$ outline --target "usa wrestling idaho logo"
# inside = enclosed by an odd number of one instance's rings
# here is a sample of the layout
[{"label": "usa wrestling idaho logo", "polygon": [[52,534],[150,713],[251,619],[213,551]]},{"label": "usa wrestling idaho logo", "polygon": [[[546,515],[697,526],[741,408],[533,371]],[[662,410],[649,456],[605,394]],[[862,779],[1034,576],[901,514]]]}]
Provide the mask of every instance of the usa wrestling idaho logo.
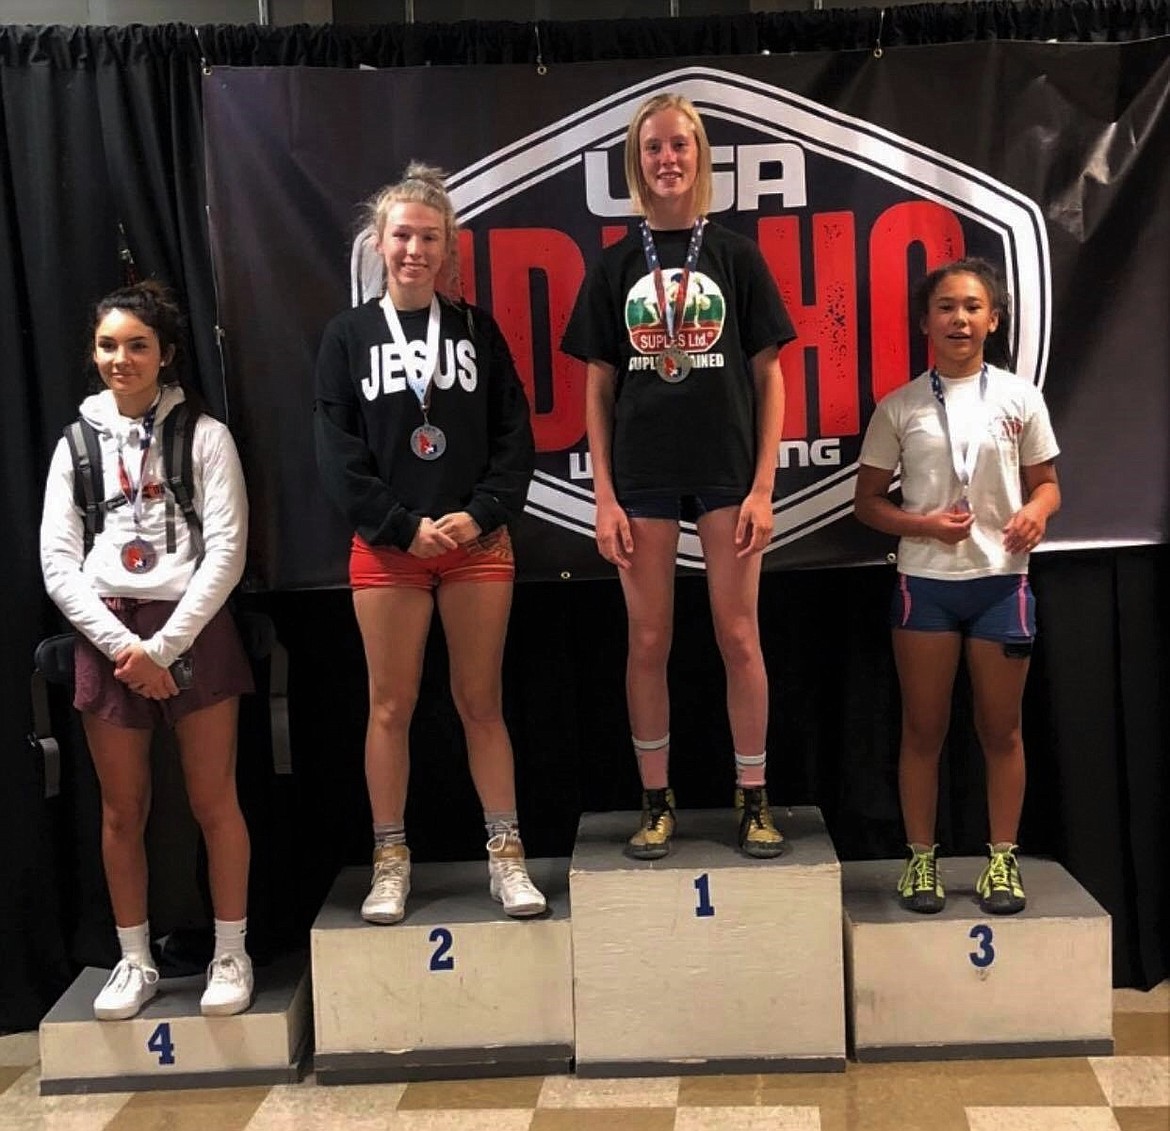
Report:
[{"label": "usa wrestling idaho logo", "polygon": [[[1020,376],[1042,385],[1048,355],[1051,319],[1050,262],[1042,214],[1034,202],[978,169],[756,78],[708,67],[687,65],[591,101],[587,75],[566,74],[559,81],[581,83],[580,109],[468,166],[448,180],[463,231],[460,245],[464,295],[492,311],[508,341],[531,403],[539,458],[526,510],[548,523],[593,538],[595,515],[592,472],[585,436],[585,366],[556,349],[589,264],[636,225],[621,170],[624,133],[637,106],[652,93],[674,91],[688,96],[703,116],[712,145],[714,177],[711,219],[756,241],[784,299],[798,337],[780,353],[786,384],[785,429],[779,450],[771,550],[805,538],[850,512],[862,434],[877,401],[927,366],[924,338],[910,320],[909,299],[913,285],[927,270],[965,255],[981,255],[1002,267],[1017,311],[1010,344]],[[715,340],[723,296],[687,289],[687,349]],[[659,331],[652,294],[638,290],[624,311],[634,346],[653,350]],[[359,245],[354,248],[352,282],[356,302],[380,279],[380,263]],[[697,569],[704,564],[696,532],[684,523],[678,561]],[[770,64],[753,60],[755,74]]]}]

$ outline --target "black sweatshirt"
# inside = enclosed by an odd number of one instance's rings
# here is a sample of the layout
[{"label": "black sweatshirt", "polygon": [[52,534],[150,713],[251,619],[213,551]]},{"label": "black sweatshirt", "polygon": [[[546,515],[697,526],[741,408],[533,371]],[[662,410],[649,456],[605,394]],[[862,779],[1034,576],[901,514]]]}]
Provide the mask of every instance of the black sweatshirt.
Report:
[{"label": "black sweatshirt", "polygon": [[[426,461],[413,454],[409,437],[424,420],[418,398],[405,379],[406,371],[377,298],[334,317],[325,328],[316,365],[315,430],[317,461],[325,492],[368,544],[409,548],[423,516],[435,519],[453,511],[467,511],[486,534],[523,509],[534,464],[534,445],[527,402],[506,342],[490,314],[477,308],[441,300],[439,360],[430,395],[429,420],[446,434],[446,452],[436,460]],[[399,313],[411,354],[421,357],[425,344],[428,310]]]}]

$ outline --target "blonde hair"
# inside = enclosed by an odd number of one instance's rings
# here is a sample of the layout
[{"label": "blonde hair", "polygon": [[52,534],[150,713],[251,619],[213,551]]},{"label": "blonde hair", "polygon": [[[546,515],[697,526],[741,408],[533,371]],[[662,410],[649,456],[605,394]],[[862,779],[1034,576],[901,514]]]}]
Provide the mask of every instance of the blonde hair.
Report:
[{"label": "blonde hair", "polygon": [[458,226],[453,206],[444,184],[445,171],[415,160],[408,164],[401,181],[383,187],[366,202],[364,210],[365,229],[375,243],[380,245],[391,207],[397,203],[416,203],[435,209],[441,216],[446,249],[446,261],[437,281],[437,289],[456,296],[459,292],[460,270],[458,247]]},{"label": "blonde hair", "polygon": [[647,118],[664,110],[675,110],[682,114],[692,127],[698,151],[694,187],[694,202],[697,215],[705,215],[709,210],[712,197],[712,163],[710,146],[702,120],[691,101],[683,95],[672,93],[661,93],[646,100],[639,106],[627,129],[624,158],[626,180],[634,210],[637,214],[645,215],[649,189],[642,175],[640,145],[640,132]]}]

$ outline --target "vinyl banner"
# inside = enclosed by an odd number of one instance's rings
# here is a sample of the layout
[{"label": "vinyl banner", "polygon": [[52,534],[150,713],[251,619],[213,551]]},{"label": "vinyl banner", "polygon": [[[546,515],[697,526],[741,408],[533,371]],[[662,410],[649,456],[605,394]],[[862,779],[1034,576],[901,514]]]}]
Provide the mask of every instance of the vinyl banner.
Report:
[{"label": "vinyl banner", "polygon": [[[636,107],[652,92],[681,91],[699,107],[712,142],[715,173],[712,218],[758,242],[799,334],[781,353],[787,403],[766,569],[883,560],[893,541],[862,528],[850,514],[861,437],[876,401],[927,366],[923,334],[909,319],[909,290],[927,269],[966,254],[984,256],[1002,267],[1012,293],[1015,370],[1044,390],[1059,443],[1064,508],[1049,526],[1049,549],[1166,541],[1170,407],[1170,111],[1170,40],[1122,45],[981,43],[849,53],[581,64],[539,70],[523,66],[365,70],[286,68],[216,69],[203,80],[208,197],[231,419],[245,462],[252,505],[251,565],[258,584],[275,590],[344,584],[350,531],[318,486],[312,439],[313,368],[322,329],[332,314],[377,292],[379,262],[360,234],[360,204],[417,158],[445,168],[460,221],[464,297],[492,311],[510,346],[531,403],[538,456],[525,514],[514,530],[521,577],[592,577],[611,572],[594,550],[591,467],[585,437],[584,367],[557,347],[588,265],[633,223],[622,171],[623,132]],[[683,523],[679,568],[703,568],[695,528]]]}]

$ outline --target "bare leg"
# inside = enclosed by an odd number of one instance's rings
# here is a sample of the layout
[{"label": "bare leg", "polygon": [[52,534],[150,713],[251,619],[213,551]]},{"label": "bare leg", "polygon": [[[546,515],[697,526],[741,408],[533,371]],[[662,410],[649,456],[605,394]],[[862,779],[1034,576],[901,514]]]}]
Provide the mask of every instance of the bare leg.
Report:
[{"label": "bare leg", "polygon": [[365,768],[372,815],[375,824],[402,824],[409,776],[409,729],[418,694],[426,638],[433,606],[432,594],[426,590],[390,586],[355,590],[353,597],[355,610],[364,645],[368,672],[370,705],[365,752]]},{"label": "bare leg", "polygon": [[[669,734],[669,701],[667,677],[667,663],[672,642],[675,560],[678,538],[678,523],[670,520],[634,518],[630,520],[635,548],[629,568],[619,571],[628,615],[628,650],[626,676],[627,702],[633,738],[645,742],[654,742]],[[638,761],[644,789],[663,789],[667,784],[669,745],[642,754]]]},{"label": "bare leg", "polygon": [[440,585],[436,596],[448,648],[452,693],[466,736],[470,770],[484,812],[512,812],[516,807],[512,745],[502,716],[502,661],[512,594],[512,582],[458,582]]},{"label": "bare leg", "polygon": [[150,776],[149,753],[151,730],[118,727],[89,713],[82,712],[83,725],[100,784],[102,811],[102,853],[105,874],[116,924],[123,928],[141,925],[147,918],[147,865],[144,841],[144,833],[150,802]]},{"label": "bare leg", "polygon": [[902,733],[899,760],[899,786],[907,843],[934,844],[938,797],[938,769],[941,747],[949,725],[952,690],[960,653],[961,637],[956,633],[894,629],[893,648],[902,696]]},{"label": "bare leg", "polygon": [[727,507],[705,514],[697,523],[706,563],[709,593],[716,637],[725,668],[727,707],[735,751],[750,758],[765,752],[769,702],[767,677],[760,642],[758,618],[758,595],[762,556],[758,553],[745,558],[737,558],[734,537],[739,508]]},{"label": "bare leg", "polygon": [[246,918],[248,869],[250,856],[249,836],[238,802],[235,777],[237,742],[238,698],[233,697],[185,716],[175,726],[188,797],[194,816],[202,831],[208,854],[209,880],[215,917],[220,920],[237,921]]},{"label": "bare leg", "polygon": [[982,639],[969,639],[965,650],[972,682],[976,729],[985,757],[991,844],[1016,842],[1025,789],[1026,772],[1021,731],[1021,711],[1023,692],[1030,663],[1028,659],[1004,656],[1002,644]]}]

